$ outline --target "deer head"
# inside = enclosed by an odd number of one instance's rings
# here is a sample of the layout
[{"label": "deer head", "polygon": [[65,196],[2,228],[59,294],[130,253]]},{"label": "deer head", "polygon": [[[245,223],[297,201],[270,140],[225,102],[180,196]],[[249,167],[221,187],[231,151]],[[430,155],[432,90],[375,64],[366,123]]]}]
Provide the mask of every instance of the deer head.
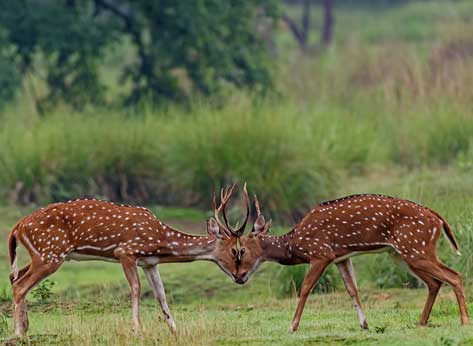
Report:
[{"label": "deer head", "polygon": [[[238,283],[242,283],[238,276],[238,267],[240,252],[238,240],[243,235],[250,213],[250,209],[248,193],[245,184],[243,189],[246,208],[246,214],[241,226],[236,225],[235,227],[230,226],[226,213],[226,206],[237,185],[235,184],[225,190],[222,189],[220,195],[220,204],[217,208],[216,197],[214,193],[213,202],[214,217],[210,218],[207,223],[207,233],[216,239],[216,244],[213,256],[217,265],[234,281]],[[223,223],[220,219],[219,214],[222,213],[223,219]]]},{"label": "deer head", "polygon": [[264,239],[268,235],[271,224],[271,219],[267,223],[261,212],[258,199],[255,194],[254,198],[257,217],[250,232],[246,235],[243,235],[238,238],[239,246],[237,250],[236,256],[234,256],[237,268],[237,272],[235,276],[235,282],[241,284],[245,284],[248,280],[251,274],[257,270],[260,264],[264,261],[265,247]]}]

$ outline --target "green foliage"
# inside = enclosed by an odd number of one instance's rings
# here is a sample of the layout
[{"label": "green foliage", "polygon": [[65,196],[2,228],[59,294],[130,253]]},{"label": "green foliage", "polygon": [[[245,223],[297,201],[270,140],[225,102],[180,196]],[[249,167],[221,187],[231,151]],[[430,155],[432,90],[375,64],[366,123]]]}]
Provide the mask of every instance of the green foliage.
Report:
[{"label": "green foliage", "polygon": [[8,43],[5,33],[0,26],[0,110],[4,107],[6,103],[14,99],[18,88],[20,87],[21,81],[21,77],[19,72],[15,66],[11,62],[11,58],[13,53],[12,48]]},{"label": "green foliage", "polygon": [[395,257],[393,258],[385,253],[383,254],[372,255],[364,256],[367,258],[360,259],[355,261],[355,267],[359,263],[365,267],[364,269],[365,275],[371,278],[376,287],[383,289],[398,287],[415,288],[422,287],[420,281],[415,277],[410,274],[408,269],[404,262]]},{"label": "green foliage", "polygon": [[[297,265],[295,266],[283,266],[276,268],[273,273],[273,280],[277,295],[281,297],[286,297],[291,296],[300,291],[303,281],[308,269],[308,265]],[[338,274],[334,266],[330,266],[325,271],[317,283],[312,293],[328,293],[332,292],[336,289],[338,281],[336,277]]]},{"label": "green foliage", "polygon": [[215,110],[206,107],[195,109],[195,113],[183,121],[176,117],[169,125],[169,130],[173,139],[173,145],[168,147],[169,152],[165,157],[165,169],[173,172],[169,175],[172,185],[182,192],[190,191],[198,193],[203,204],[207,205],[210,197],[209,192],[233,181],[246,181],[251,189],[257,193],[262,202],[265,212],[279,218],[290,217],[292,213],[310,206],[316,200],[326,196],[333,186],[333,178],[330,172],[330,163],[322,160],[312,159],[323,155],[318,154],[316,146],[312,144],[314,135],[309,128],[305,128],[302,119],[294,108],[288,107],[273,108],[268,104],[255,107],[245,101],[239,101],[223,109]]},{"label": "green foliage", "polygon": [[110,23],[97,20],[88,3],[82,2],[76,6],[74,2],[45,1],[40,3],[26,0],[16,2],[2,2],[0,9],[0,28],[6,32],[6,40],[15,49],[9,61],[11,65],[16,66],[23,76],[40,71],[45,74],[45,78],[49,91],[39,102],[40,109],[56,104],[59,100],[63,100],[77,108],[81,108],[90,103],[97,103],[103,101],[103,86],[98,79],[97,65],[107,45],[115,40],[113,28]]},{"label": "green foliage", "polygon": [[31,292],[32,296],[39,302],[41,303],[45,303],[50,300],[50,298],[54,295],[52,291],[52,288],[55,284],[55,282],[48,279],[46,279],[36,286]]},{"label": "green foliage", "polygon": [[0,287],[0,302],[9,301],[12,299],[12,293],[10,288],[8,284],[7,285],[6,283],[1,286]]},{"label": "green foliage", "polygon": [[[227,85],[239,88],[247,87],[263,91],[269,88],[271,80],[268,70],[265,48],[256,28],[256,21],[266,17],[273,18],[277,15],[276,1],[253,0],[241,2],[210,0],[185,2],[167,1],[125,1],[120,4],[110,0],[82,1],[41,1],[24,0],[15,2],[3,2],[0,6],[0,32],[6,32],[4,41],[13,47],[13,52],[7,58],[8,63],[16,67],[23,77],[32,74],[45,77],[47,92],[38,99],[40,110],[48,110],[61,100],[79,110],[91,104],[97,105],[105,102],[106,83],[100,78],[100,69],[104,69],[105,53],[122,45],[130,46],[128,53],[115,49],[115,54],[125,54],[129,58],[121,59],[115,68],[121,75],[122,92],[128,104],[135,104],[144,100],[157,103],[167,100],[182,100],[196,94],[210,95],[216,93]],[[14,67],[9,74],[2,76],[2,84],[9,84],[2,98],[11,98],[11,94],[17,85]],[[4,63],[0,60],[0,73]]]},{"label": "green foliage", "polygon": [[[4,196],[21,203],[43,202],[89,195],[145,203],[153,202],[164,204],[210,206],[211,192],[226,183],[247,181],[251,190],[258,193],[267,213],[280,218],[289,217],[296,211],[308,207],[332,190],[334,177],[330,170],[330,161],[306,159],[326,155],[317,151],[317,147],[312,145],[313,135],[309,128],[303,128],[302,119],[288,111],[265,106],[260,109],[253,109],[251,103],[242,102],[238,107],[229,107],[218,112],[210,107],[203,107],[192,116],[185,117],[176,111],[166,115],[153,114],[142,118],[105,114],[101,116],[78,115],[63,117],[59,115],[47,117],[26,125],[13,118],[0,134],[0,175]],[[23,141],[15,141],[16,136],[22,136]]]},{"label": "green foliage", "polygon": [[9,330],[8,325],[8,323],[7,316],[2,313],[0,313],[0,337],[2,337],[7,334]]},{"label": "green foliage", "polygon": [[14,67],[12,67],[10,62],[2,56],[0,56],[0,107],[3,108],[7,102],[12,100],[16,94],[16,90],[18,89],[20,85],[21,79],[18,73]]},{"label": "green foliage", "polygon": [[429,105],[426,109],[409,111],[402,120],[398,121],[398,113],[380,113],[377,117],[369,112],[357,114],[326,103],[315,104],[310,107],[300,106],[288,101],[272,103],[268,100],[255,105],[244,95],[236,95],[231,103],[218,109],[206,104],[194,104],[192,115],[172,108],[166,112],[146,111],[138,117],[108,112],[65,115],[59,112],[43,118],[29,117],[5,116],[0,135],[0,199],[24,204],[57,201],[88,195],[137,203],[209,207],[212,191],[234,181],[247,182],[251,191],[258,194],[265,214],[280,220],[296,220],[318,201],[334,197],[339,181],[347,175],[362,175],[382,165],[415,167],[443,163],[471,161],[470,134],[473,130],[467,120],[472,111],[464,107],[464,115],[445,111],[429,112],[435,105]]}]

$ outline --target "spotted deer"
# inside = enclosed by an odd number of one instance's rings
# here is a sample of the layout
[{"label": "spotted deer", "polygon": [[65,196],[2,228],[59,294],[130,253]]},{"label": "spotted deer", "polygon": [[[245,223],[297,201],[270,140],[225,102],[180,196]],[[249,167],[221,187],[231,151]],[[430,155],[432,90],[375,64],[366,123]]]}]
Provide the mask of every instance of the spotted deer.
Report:
[{"label": "spotted deer", "polygon": [[[10,279],[13,287],[14,307],[14,325],[15,333],[20,336],[26,334],[28,327],[28,319],[25,298],[28,292],[39,282],[55,272],[67,260],[98,260],[116,262],[121,264],[131,289],[133,324],[135,332],[139,330],[139,307],[140,285],[137,266],[142,268],[155,297],[159,302],[171,332],[175,333],[176,327],[167,304],[164,288],[156,264],[200,260],[213,261],[226,273],[235,280],[236,267],[233,255],[236,251],[237,237],[242,234],[249,216],[249,206],[242,225],[237,230],[229,225],[225,214],[225,224],[219,221],[219,213],[225,213],[225,207],[234,191],[235,185],[224,191],[222,189],[220,205],[216,206],[215,195],[213,206],[215,217],[207,221],[207,236],[201,236],[183,233],[162,222],[145,208],[116,204],[104,201],[87,199],[52,204],[23,218],[13,228],[8,239],[11,268]],[[16,248],[18,242],[22,243],[31,257],[31,263],[18,271],[17,264]]]},{"label": "spotted deer", "polygon": [[413,202],[382,195],[373,195],[367,194],[349,196],[323,203],[312,209],[289,233],[279,236],[269,236],[270,222],[265,222],[255,195],[257,218],[249,234],[239,238],[240,247],[237,259],[238,270],[236,283],[245,283],[262,262],[271,261],[286,265],[309,263],[309,268],[300,290],[300,296],[295,314],[289,332],[296,332],[308,296],[327,266],[332,263],[336,264],[341,274],[347,291],[353,300],[361,328],[367,329],[368,325],[360,301],[354,271],[350,257],[361,254],[389,250],[405,262],[412,273],[424,282],[428,289],[428,297],[420,321],[420,325],[426,325],[434,302],[442,283],[447,283],[452,286],[459,306],[461,321],[463,325],[470,324],[460,274],[442,263],[436,256],[436,244],[442,229],[456,254],[460,255],[458,243],[448,223],[437,212]]}]

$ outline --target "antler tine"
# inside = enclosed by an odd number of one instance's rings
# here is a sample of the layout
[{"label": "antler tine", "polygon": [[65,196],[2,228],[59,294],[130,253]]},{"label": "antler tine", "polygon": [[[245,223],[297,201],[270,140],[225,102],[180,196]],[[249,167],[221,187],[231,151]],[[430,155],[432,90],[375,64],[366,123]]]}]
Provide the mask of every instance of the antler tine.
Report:
[{"label": "antler tine", "polygon": [[218,215],[222,207],[222,200],[219,207],[217,209],[216,196],[215,190],[213,196],[213,201],[214,217],[217,223],[223,232],[228,236],[230,236],[229,231],[225,226],[220,220]]},{"label": "antler tine", "polygon": [[[228,235],[238,236],[229,225],[225,212],[225,208],[237,184],[235,183],[224,191],[223,187],[220,192],[220,204],[218,208],[217,207],[216,199],[216,195],[214,191],[213,201],[214,215],[217,222],[220,228]],[[222,212],[224,219],[225,224],[220,221],[219,214],[221,212]]]},{"label": "antler tine", "polygon": [[232,184],[233,185],[229,187],[225,190],[225,194],[223,188],[221,190],[221,195],[223,207],[224,209],[226,205],[230,198],[233,193],[236,186],[236,183]]},{"label": "antler tine", "polygon": [[236,182],[226,190],[225,194],[223,194],[223,190],[222,188],[221,195],[223,196],[224,202],[222,202],[223,207],[222,210],[222,214],[228,231],[232,233],[234,236],[239,237],[240,235],[230,226],[226,213],[226,205],[230,198],[233,193],[236,186]]},{"label": "antler tine", "polygon": [[261,214],[261,212],[259,203],[256,193],[254,196],[255,203],[255,207],[257,212],[257,216],[260,216]]},{"label": "antler tine", "polygon": [[246,213],[245,218],[241,226],[238,228],[238,225],[236,226],[237,230],[234,232],[239,236],[243,235],[245,229],[250,215],[250,202],[248,193],[247,188],[247,186],[246,181],[243,189],[246,207]]}]

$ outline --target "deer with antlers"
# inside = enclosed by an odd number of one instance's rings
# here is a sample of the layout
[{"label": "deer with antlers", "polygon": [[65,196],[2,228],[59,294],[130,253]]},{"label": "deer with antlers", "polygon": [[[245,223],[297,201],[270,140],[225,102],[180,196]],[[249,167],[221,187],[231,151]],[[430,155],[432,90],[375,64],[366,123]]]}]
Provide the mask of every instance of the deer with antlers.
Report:
[{"label": "deer with antlers", "polygon": [[[235,184],[225,191],[222,190],[220,205],[216,207],[216,199],[214,194],[213,205],[215,217],[207,221],[207,237],[183,233],[163,223],[145,208],[114,204],[110,202],[85,199],[53,204],[21,219],[14,227],[9,236],[9,254],[11,266],[10,280],[13,286],[14,308],[14,325],[15,333],[20,336],[25,334],[29,326],[25,299],[28,292],[39,282],[55,272],[66,260],[98,260],[116,262],[121,264],[131,289],[132,310],[134,331],[138,331],[140,325],[139,316],[139,307],[140,285],[137,266],[142,267],[155,297],[159,302],[171,332],[175,333],[176,327],[167,304],[164,288],[156,264],[200,260],[213,261],[234,280],[237,280],[235,260],[234,256],[237,252],[237,238],[242,235],[249,216],[249,204],[245,186],[244,190],[247,204],[246,215],[240,228],[234,228],[229,225],[225,212],[225,208],[235,188]],[[18,241],[25,247],[31,258],[31,262],[18,271],[16,249]],[[223,212],[225,224],[220,221],[219,216]]]},{"label": "deer with antlers", "polygon": [[272,261],[285,265],[308,263],[309,268],[302,285],[296,311],[289,332],[297,331],[305,304],[309,294],[329,264],[335,263],[341,274],[348,293],[353,299],[361,328],[367,329],[368,325],[360,302],[355,275],[350,257],[361,254],[389,250],[406,262],[411,272],[423,281],[428,289],[428,297],[420,321],[420,325],[426,325],[433,305],[442,283],[452,285],[459,307],[462,325],[470,324],[460,274],[439,261],[436,255],[436,244],[442,230],[451,244],[454,251],[460,256],[458,243],[448,223],[437,212],[413,202],[382,195],[368,195],[354,195],[322,203],[314,208],[288,233],[281,236],[272,236],[268,234],[271,222],[265,222],[256,197],[255,202],[258,216],[249,234],[239,239],[240,246],[237,258],[238,271],[236,283],[245,283],[262,261]]}]

